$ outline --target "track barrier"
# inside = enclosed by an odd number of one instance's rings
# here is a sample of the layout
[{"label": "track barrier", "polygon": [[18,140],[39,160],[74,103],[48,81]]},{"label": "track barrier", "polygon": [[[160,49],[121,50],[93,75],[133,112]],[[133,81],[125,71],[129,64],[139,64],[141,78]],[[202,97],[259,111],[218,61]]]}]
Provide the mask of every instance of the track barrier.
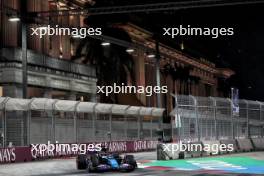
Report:
[{"label": "track barrier", "polygon": [[[199,147],[196,148],[199,150],[191,150],[193,151],[187,150],[187,149],[183,151],[175,150],[174,145],[179,145],[179,143],[174,143],[158,144],[157,147],[157,159],[160,160],[180,159],[197,157],[201,157],[215,155],[227,154],[237,152],[246,152],[263,150],[264,152],[264,138],[255,138],[249,139],[243,138],[245,139],[236,139],[214,140],[208,141],[210,140],[204,140],[200,142],[191,142],[187,144],[189,144],[202,145],[203,147],[201,151]],[[228,150],[224,152],[219,150],[219,149],[214,148],[214,146],[222,146],[220,145],[227,146],[232,146],[233,151]],[[210,149],[205,151],[205,147],[206,146]]]},{"label": "track barrier", "polygon": [[[66,147],[66,150],[62,152],[59,152],[55,150],[51,151],[45,150],[44,152],[43,147],[46,144],[43,144],[39,145],[34,145],[22,147],[12,147],[0,148],[0,164],[9,163],[13,163],[24,162],[40,160],[46,159],[57,158],[68,157],[72,157],[76,156],[79,152],[72,152],[69,147]],[[101,144],[108,148],[109,152],[118,153],[140,152],[147,151],[151,151],[155,150],[158,143],[158,141],[144,140],[139,140],[135,141],[123,141],[101,142]],[[84,145],[94,144],[96,143],[87,143]],[[63,145],[69,146],[72,144],[65,144]]]},{"label": "track barrier", "polygon": [[244,151],[247,152],[252,151],[254,149],[253,146],[253,145],[250,139],[237,139],[237,143],[238,145],[239,151],[244,152]]},{"label": "track barrier", "polygon": [[253,138],[251,139],[254,149],[257,150],[264,150],[264,138]]}]

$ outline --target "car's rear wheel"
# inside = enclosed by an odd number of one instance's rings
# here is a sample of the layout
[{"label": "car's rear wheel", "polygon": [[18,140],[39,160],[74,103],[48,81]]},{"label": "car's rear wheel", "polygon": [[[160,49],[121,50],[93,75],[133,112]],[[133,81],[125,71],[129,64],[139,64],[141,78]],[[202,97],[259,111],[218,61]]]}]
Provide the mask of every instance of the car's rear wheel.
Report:
[{"label": "car's rear wheel", "polygon": [[76,163],[77,165],[77,169],[81,170],[85,170],[87,167],[86,159],[86,155],[82,154],[80,155],[79,156],[78,154]]},{"label": "car's rear wheel", "polygon": [[124,163],[128,164],[134,167],[135,168],[137,168],[137,163],[133,155],[125,155],[124,158]]}]

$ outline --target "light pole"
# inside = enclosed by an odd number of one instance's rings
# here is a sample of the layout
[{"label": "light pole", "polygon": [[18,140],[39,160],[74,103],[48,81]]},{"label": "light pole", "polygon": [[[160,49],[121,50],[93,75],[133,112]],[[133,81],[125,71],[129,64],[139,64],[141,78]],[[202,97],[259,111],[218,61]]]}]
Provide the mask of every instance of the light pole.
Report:
[{"label": "light pole", "polygon": [[[159,43],[158,39],[156,39],[156,56],[155,54],[156,60],[155,64],[156,78],[156,85],[157,87],[161,87],[160,82],[160,58]],[[159,92],[157,95],[157,106],[158,108],[162,108],[161,99],[161,95]],[[163,130],[162,128],[163,118],[160,118],[159,123],[159,127],[162,131]]]},{"label": "light pole", "polygon": [[22,57],[22,88],[23,98],[27,98],[27,89],[28,83],[27,66],[27,19],[26,21],[27,13],[27,0],[25,0],[21,5],[21,26],[22,34],[21,39]]},{"label": "light pole", "polygon": [[27,98],[27,26],[24,20],[24,19],[19,18],[17,15],[11,15],[8,20],[11,22],[17,22],[21,21],[21,41],[22,59],[21,57],[22,63],[22,96],[23,98]]},{"label": "light pole", "polygon": [[22,88],[23,98],[27,98],[27,86],[28,82],[27,77],[27,27],[26,23],[23,23],[22,21],[22,44],[21,42],[22,50],[22,74],[23,72],[22,77]]},{"label": "light pole", "polygon": [[[21,51],[22,69],[22,98],[27,98],[27,28],[26,21],[27,5],[27,0],[25,0],[25,2],[21,4],[21,10],[20,8],[21,13],[20,17],[17,15],[10,16],[8,20],[11,22],[17,22],[21,21]],[[26,135],[25,136],[24,129],[25,125],[24,122],[24,118],[28,118],[27,116],[27,112],[22,112],[22,114],[19,114],[17,115],[22,117],[21,126],[21,145],[24,145],[25,143],[25,139],[24,137],[26,136],[28,141],[30,140],[30,136]],[[26,128],[29,130],[29,127]]]}]

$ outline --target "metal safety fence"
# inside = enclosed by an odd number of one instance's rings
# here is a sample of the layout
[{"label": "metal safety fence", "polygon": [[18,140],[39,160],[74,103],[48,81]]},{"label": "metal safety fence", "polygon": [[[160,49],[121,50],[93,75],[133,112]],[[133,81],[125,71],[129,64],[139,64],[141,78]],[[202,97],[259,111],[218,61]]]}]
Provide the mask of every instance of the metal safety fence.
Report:
[{"label": "metal safety fence", "polygon": [[11,144],[15,146],[22,146],[39,143],[46,143],[49,141],[52,143],[81,143],[107,141],[134,140],[157,140],[158,137],[156,131],[158,131],[160,118],[162,118],[164,109],[160,108],[143,107],[123,105],[86,102],[40,98],[26,99],[10,98],[0,97],[0,119],[1,145],[6,146]]},{"label": "metal safety fence", "polygon": [[197,97],[185,95],[173,95],[175,99],[175,107],[170,114],[172,119],[172,127],[171,134],[174,140],[184,140],[191,141],[210,140],[231,139],[244,138],[263,137],[264,117],[264,103],[257,101],[242,100],[238,100],[238,108],[234,111],[234,104],[232,100],[227,98],[211,97]]}]

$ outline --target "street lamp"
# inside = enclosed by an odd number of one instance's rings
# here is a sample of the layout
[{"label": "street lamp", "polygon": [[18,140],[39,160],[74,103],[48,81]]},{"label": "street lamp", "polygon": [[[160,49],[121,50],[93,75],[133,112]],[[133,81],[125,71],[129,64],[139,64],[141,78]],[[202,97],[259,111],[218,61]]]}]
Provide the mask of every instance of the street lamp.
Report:
[{"label": "street lamp", "polygon": [[[21,36],[21,40],[22,56],[21,61],[22,59],[22,92],[23,98],[27,98],[27,26],[24,20],[22,18],[21,28],[22,32]],[[18,16],[14,15],[10,15],[8,19],[8,21],[12,22],[16,22],[20,21],[20,18]]]},{"label": "street lamp", "polygon": [[150,58],[155,58],[155,55],[153,54],[148,54],[147,57]]},{"label": "street lamp", "polygon": [[102,42],[101,45],[104,46],[109,46],[111,44],[108,42]]},{"label": "street lamp", "polygon": [[134,49],[130,48],[126,49],[127,54],[128,53],[131,53],[135,51]]},{"label": "street lamp", "polygon": [[20,21],[20,18],[16,16],[11,16],[11,18],[10,16],[8,20],[11,22],[16,22]]}]

